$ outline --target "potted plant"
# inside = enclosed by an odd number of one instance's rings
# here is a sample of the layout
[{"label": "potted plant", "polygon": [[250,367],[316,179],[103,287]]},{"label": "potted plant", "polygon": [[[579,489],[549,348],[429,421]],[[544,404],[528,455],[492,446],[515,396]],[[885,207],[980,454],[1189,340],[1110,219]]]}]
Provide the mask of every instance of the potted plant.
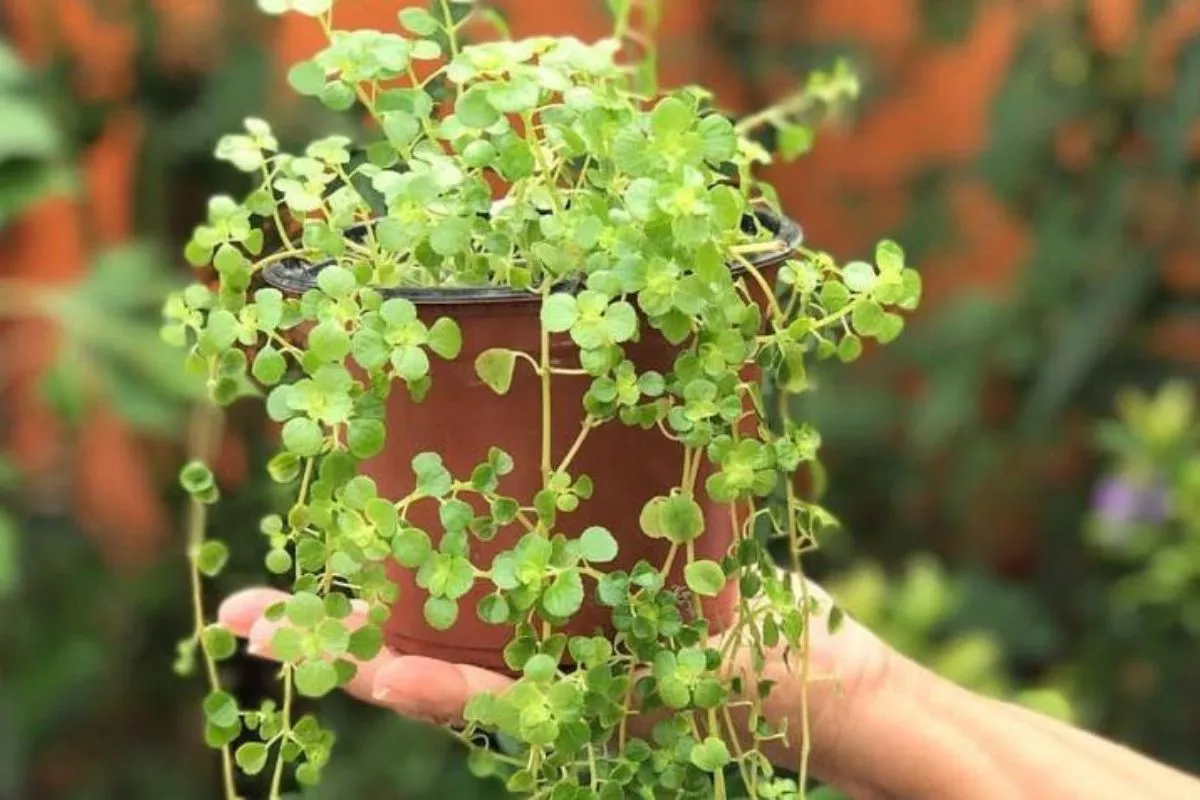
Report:
[{"label": "potted plant", "polygon": [[[224,753],[226,792],[233,794],[233,764],[252,774],[271,765],[273,797],[290,762],[301,782],[317,781],[332,739],[312,716],[293,720],[293,696],[324,696],[383,646],[506,671],[519,678],[510,691],[473,702],[462,741],[477,747],[483,731],[499,733],[509,752],[472,756],[518,792],[552,797],[726,796],[725,770],[736,767],[752,796],[771,796],[773,777],[757,747],[787,731],[726,731],[719,710],[744,679],[722,669],[722,654],[739,643],[804,649],[810,603],[777,569],[773,547],[792,569],[830,515],[798,492],[801,472],[817,469],[818,433],[788,415],[789,398],[810,388],[804,367],[812,358],[856,359],[866,338],[888,343],[920,296],[920,281],[895,243],[881,242],[872,262],[845,264],[809,248],[753,170],[772,159],[761,134],[793,154],[808,147],[812,114],[855,94],[858,85],[845,69],[812,76],[801,93],[736,123],[716,111],[702,88],[656,92],[644,64],[626,63],[634,9],[628,0],[612,0],[614,36],[595,43],[552,37],[463,43],[461,35],[493,17],[465,2],[401,10],[398,32],[336,30],[332,0],[258,0],[264,10],[312,15],[328,34],[328,47],[289,71],[291,86],[336,110],[365,109],[375,139],[358,151],[344,135],[313,141],[301,155],[285,154],[262,120],[221,141],[215,154],[257,180],[246,198],[214,197],[185,254],[210,276],[168,301],[164,336],[188,349],[188,365],[205,376],[218,406],[257,389],[282,436],[269,473],[292,492],[291,506],[263,520],[267,570],[286,578],[294,595],[268,614],[284,622],[271,647],[282,662],[283,704],[243,710],[219,685],[215,664],[236,648],[228,631],[206,623],[197,581],[196,632],[181,645],[181,668],[198,652],[208,671],[207,739]],[[217,573],[228,551],[204,534],[204,509],[219,497],[208,467],[195,460],[180,475],[194,502],[191,548],[195,575]],[[629,735],[627,717],[652,712],[662,716],[653,743]],[[370,623],[351,632],[344,623],[353,599],[367,603]]]}]

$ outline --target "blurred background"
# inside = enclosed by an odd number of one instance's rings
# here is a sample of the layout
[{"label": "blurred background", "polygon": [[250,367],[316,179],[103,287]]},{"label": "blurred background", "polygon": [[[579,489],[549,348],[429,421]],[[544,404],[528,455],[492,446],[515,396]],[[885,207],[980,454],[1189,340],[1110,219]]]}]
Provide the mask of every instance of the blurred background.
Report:
[{"label": "blurred background", "polygon": [[[809,157],[769,175],[812,243],[846,259],[864,254],[884,235],[901,241],[923,271],[928,299],[894,346],[820,375],[821,391],[796,408],[824,431],[830,506],[846,525],[811,562],[810,570],[859,616],[899,647],[968,686],[1064,716],[1188,770],[1200,770],[1200,432],[1192,394],[1200,358],[1200,11],[1198,0],[668,0],[660,37],[669,82],[703,81],[730,110],[751,110],[785,91],[808,71],[847,56],[865,83],[855,114],[822,134]],[[202,684],[173,675],[174,642],[190,630],[177,469],[185,452],[190,386],[157,332],[162,295],[189,276],[178,251],[211,193],[244,188],[209,156],[217,138],[253,114],[274,122],[287,148],[339,123],[293,98],[282,80],[288,65],[317,48],[320,34],[301,18],[262,18],[251,0],[0,0],[0,800],[216,797],[216,760],[200,739]],[[339,700],[327,703],[340,744],[317,798],[499,797],[500,789],[471,777],[458,750],[406,722]],[[260,407],[235,406],[216,468],[226,496],[212,523],[233,549],[232,564],[211,595],[258,580],[264,545],[255,521],[274,501],[262,468],[268,443]],[[607,20],[602,0],[508,0],[499,4],[515,33],[604,34]],[[401,0],[348,0],[338,8],[342,25],[391,27]],[[224,663],[226,685],[249,699],[270,690],[267,667],[237,659]]]}]

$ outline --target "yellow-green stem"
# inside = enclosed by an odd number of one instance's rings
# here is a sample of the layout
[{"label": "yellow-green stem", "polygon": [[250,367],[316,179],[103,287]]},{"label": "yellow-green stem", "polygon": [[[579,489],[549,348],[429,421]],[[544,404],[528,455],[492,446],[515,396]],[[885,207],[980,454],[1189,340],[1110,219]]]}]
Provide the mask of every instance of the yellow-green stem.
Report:
[{"label": "yellow-green stem", "polygon": [[[210,691],[221,691],[221,684],[216,664],[203,645],[203,633],[206,626],[201,573],[199,567],[199,556],[205,542],[207,526],[207,506],[193,497],[189,503],[187,525],[191,596],[193,615],[193,636],[201,654]],[[194,412],[190,434],[190,442],[193,458],[205,462],[210,455],[221,426],[220,411],[205,405]],[[223,794],[229,800],[237,798],[232,756],[228,744],[220,747]]]},{"label": "yellow-green stem", "polygon": [[281,791],[284,762],[283,750],[286,745],[291,734],[291,712],[293,693],[292,669],[290,665],[284,665],[282,669],[283,674],[284,688],[283,702],[281,712],[281,730],[279,736],[280,743],[273,772],[270,794],[271,800],[278,800],[281,796]]}]

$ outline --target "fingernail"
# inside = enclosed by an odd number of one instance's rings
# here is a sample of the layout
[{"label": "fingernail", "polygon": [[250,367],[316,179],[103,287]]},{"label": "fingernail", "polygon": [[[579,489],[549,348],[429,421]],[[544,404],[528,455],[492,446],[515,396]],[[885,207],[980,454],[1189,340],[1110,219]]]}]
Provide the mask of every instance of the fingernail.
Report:
[{"label": "fingernail", "polygon": [[266,650],[265,646],[262,642],[254,640],[250,640],[247,645],[247,651],[250,655],[257,656],[263,656]]}]

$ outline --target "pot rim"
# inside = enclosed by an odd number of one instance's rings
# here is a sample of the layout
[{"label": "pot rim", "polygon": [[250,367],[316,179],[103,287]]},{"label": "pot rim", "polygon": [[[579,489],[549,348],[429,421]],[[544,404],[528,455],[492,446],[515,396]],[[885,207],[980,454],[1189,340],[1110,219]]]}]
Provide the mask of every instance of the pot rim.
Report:
[{"label": "pot rim", "polygon": [[[395,287],[377,290],[386,298],[404,298],[417,305],[465,305],[507,303],[527,303],[540,301],[540,294],[504,286],[476,286],[472,287]],[[758,221],[774,234],[779,248],[773,251],[749,254],[746,259],[753,268],[761,270],[777,266],[792,257],[803,240],[803,231],[796,221],[766,205],[758,205],[751,212]],[[335,261],[329,260],[314,264],[298,258],[291,258],[268,265],[262,272],[262,277],[268,285],[289,294],[300,295],[316,286],[316,274]],[[743,265],[729,264],[730,272],[737,277],[747,271]],[[575,288],[575,280],[556,284],[555,289],[560,291]],[[369,223],[359,223],[363,228]]]}]

